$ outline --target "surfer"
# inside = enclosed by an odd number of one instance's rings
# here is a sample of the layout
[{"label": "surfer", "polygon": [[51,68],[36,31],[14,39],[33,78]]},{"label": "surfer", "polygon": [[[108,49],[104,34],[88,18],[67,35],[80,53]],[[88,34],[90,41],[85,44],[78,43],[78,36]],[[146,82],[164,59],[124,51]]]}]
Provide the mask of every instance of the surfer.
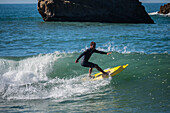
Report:
[{"label": "surfer", "polygon": [[85,51],[76,59],[75,63],[78,63],[79,59],[83,56],[81,63],[82,66],[85,67],[90,67],[89,72],[89,77],[91,77],[91,75],[93,68],[95,68],[99,71],[103,73],[103,75],[107,76],[109,74],[105,72],[98,66],[98,65],[88,61],[93,53],[107,54],[107,55],[111,54],[111,52],[107,52],[109,53],[101,51],[95,49],[96,45],[96,43],[95,42],[91,42],[90,44],[90,48],[89,48]]}]

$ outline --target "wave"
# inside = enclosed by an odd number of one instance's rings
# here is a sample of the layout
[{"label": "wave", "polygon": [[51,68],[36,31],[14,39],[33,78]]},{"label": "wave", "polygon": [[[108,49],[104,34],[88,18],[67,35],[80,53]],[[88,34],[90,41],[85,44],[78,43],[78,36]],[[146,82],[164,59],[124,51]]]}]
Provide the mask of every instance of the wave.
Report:
[{"label": "wave", "polygon": [[[100,91],[100,89],[108,85],[111,81],[113,82],[110,78],[105,80],[97,81],[83,81],[82,78],[88,75],[88,68],[83,68],[79,65],[74,63],[75,59],[80,55],[80,53],[74,52],[70,53],[62,52],[57,52],[57,51],[53,53],[41,54],[36,56],[16,57],[0,57],[0,98],[3,99],[10,99],[8,100],[15,99],[49,99],[54,98],[58,101],[62,101],[70,97],[75,96],[80,96],[85,94],[89,94]],[[162,70],[163,73],[168,76],[166,70],[161,69],[162,65],[159,63],[163,63],[165,69],[167,64],[166,63],[168,59],[168,55],[156,54],[151,55],[138,53],[128,53],[126,50],[127,48],[125,47],[125,53],[121,53],[115,52],[111,56],[106,58],[101,55],[93,57],[92,58],[93,61],[98,63],[103,68],[114,67],[112,66],[120,65],[126,63],[130,64],[127,70],[121,73],[120,77],[114,79],[114,85],[120,83],[124,84],[126,81],[138,79],[143,79],[143,82],[149,78],[152,81],[153,77],[159,81],[161,81],[159,77],[161,76],[159,72]],[[111,46],[108,47],[106,51],[112,51]],[[142,68],[137,71],[133,71],[141,67],[142,64]],[[94,70],[93,74],[99,71]],[[104,63],[109,61],[111,63]],[[105,50],[101,48],[97,49]],[[154,74],[151,76],[152,72]]]},{"label": "wave", "polygon": [[[55,52],[57,53],[43,55],[39,54],[41,55],[26,58],[18,61],[5,59],[0,59],[0,74],[2,79],[0,79],[6,82],[6,83],[13,84],[25,84],[40,81],[49,79],[46,76],[49,71],[50,73],[50,70],[53,64],[60,56],[58,56],[59,53]],[[15,59],[14,57],[13,59]]]},{"label": "wave", "polygon": [[163,16],[170,17],[170,13],[166,14],[162,14],[158,13],[158,11],[149,13],[147,14],[151,15],[159,15]]},{"label": "wave", "polygon": [[[9,99],[7,100],[16,99],[38,99],[57,98],[59,102],[61,100],[62,100],[71,96],[86,94],[90,93],[98,89],[103,86],[107,85],[110,81],[106,80],[101,82],[97,81],[82,81],[83,76],[84,77],[88,75],[81,74],[80,76],[71,78],[60,78],[58,74],[57,76],[55,72],[55,78],[53,78],[49,77],[49,73],[53,71],[54,66],[56,61],[59,65],[60,65],[58,60],[66,57],[70,57],[70,55],[66,55],[66,53],[63,53],[55,52],[53,53],[45,54],[43,55],[41,54],[37,56],[25,57],[0,58],[0,75],[1,79],[0,80],[0,98],[3,99]],[[63,67],[58,67],[58,69],[61,69]]]},{"label": "wave", "polygon": [[0,94],[0,98],[4,99],[13,100],[25,100],[44,99],[48,99],[53,98],[58,99],[55,101],[59,101],[59,102],[72,96],[78,96],[91,93],[98,91],[99,91],[100,88],[105,86],[109,84],[110,82],[110,80],[98,81],[82,81],[82,77],[84,77],[84,75],[79,76],[81,77],[77,77],[70,79],[61,79],[57,78],[43,82],[38,82],[30,84],[20,85],[9,85],[3,84],[3,86],[1,82]]},{"label": "wave", "polygon": [[83,74],[77,77],[69,78],[59,78],[56,74],[56,78],[50,78],[48,75],[50,71],[51,73],[54,65],[54,62],[59,62],[57,61],[61,58],[69,57],[69,55],[62,54],[58,52],[48,54],[29,57],[27,58],[20,58],[16,60],[16,58],[10,59],[0,59],[0,67],[1,72],[0,77],[1,77],[0,84],[0,98],[3,99],[9,99],[7,100],[16,99],[40,99],[57,98],[59,102],[64,100],[63,99],[73,96],[91,93],[91,92],[96,91],[101,87],[107,85],[110,81],[107,80],[103,81],[82,81],[82,77],[86,76],[88,76]]}]

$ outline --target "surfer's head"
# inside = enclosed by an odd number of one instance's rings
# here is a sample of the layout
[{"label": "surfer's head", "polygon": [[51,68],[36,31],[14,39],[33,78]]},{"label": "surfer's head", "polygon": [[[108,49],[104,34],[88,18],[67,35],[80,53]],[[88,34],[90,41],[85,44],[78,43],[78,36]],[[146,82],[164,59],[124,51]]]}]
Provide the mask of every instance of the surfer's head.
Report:
[{"label": "surfer's head", "polygon": [[90,44],[90,48],[94,48],[93,49],[96,47],[96,43],[95,42],[91,42]]}]

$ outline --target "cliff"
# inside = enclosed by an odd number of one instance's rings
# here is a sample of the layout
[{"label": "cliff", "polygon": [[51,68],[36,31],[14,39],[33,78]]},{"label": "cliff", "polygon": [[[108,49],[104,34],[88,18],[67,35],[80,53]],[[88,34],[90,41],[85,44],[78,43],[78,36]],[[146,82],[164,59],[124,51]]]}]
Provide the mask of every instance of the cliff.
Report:
[{"label": "cliff", "polygon": [[41,15],[42,16],[44,21],[67,21],[86,22],[100,22],[119,23],[154,23],[153,21],[147,13],[139,0],[38,0],[38,10]]}]

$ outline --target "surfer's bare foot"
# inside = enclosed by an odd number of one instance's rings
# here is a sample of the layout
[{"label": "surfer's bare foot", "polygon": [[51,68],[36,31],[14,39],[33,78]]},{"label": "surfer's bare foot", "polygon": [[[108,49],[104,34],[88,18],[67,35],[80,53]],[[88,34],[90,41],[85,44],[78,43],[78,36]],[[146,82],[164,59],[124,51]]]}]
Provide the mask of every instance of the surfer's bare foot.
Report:
[{"label": "surfer's bare foot", "polygon": [[93,78],[92,79],[95,77],[90,75],[89,74],[89,78]]},{"label": "surfer's bare foot", "polygon": [[108,77],[109,76],[109,72],[111,71],[107,72],[104,72],[102,76],[104,77],[102,78]]}]

